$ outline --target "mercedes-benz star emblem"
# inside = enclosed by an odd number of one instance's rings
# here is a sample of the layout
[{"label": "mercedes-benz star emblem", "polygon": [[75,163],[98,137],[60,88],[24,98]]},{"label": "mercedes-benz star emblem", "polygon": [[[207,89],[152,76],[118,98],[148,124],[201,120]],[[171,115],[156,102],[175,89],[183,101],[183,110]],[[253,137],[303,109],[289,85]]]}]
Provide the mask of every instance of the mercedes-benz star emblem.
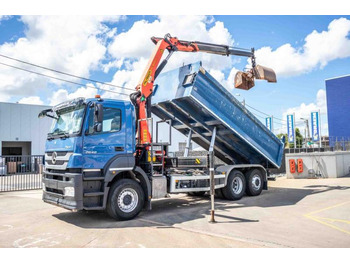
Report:
[{"label": "mercedes-benz star emblem", "polygon": [[53,152],[52,155],[52,163],[55,164],[56,164],[57,153],[55,152]]}]

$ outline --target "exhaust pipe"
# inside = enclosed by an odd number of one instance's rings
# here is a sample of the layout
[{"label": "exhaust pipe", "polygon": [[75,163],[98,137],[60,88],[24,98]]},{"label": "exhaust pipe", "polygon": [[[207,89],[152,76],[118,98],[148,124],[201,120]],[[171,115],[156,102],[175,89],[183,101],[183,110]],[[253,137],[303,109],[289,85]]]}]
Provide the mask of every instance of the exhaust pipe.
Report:
[{"label": "exhaust pipe", "polygon": [[236,73],[235,78],[235,88],[246,90],[248,90],[255,86],[254,79],[254,78],[257,79],[266,80],[270,83],[276,83],[277,81],[276,75],[273,69],[258,65],[257,65],[250,70],[246,72],[244,72],[240,71]]}]

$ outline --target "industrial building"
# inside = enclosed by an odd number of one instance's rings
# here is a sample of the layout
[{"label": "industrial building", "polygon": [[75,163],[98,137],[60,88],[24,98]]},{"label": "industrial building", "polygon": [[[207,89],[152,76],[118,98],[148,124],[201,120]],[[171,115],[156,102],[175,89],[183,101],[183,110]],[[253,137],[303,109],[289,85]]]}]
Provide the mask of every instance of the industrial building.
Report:
[{"label": "industrial building", "polygon": [[51,125],[52,119],[48,118],[38,119],[38,115],[42,110],[50,108],[49,106],[10,103],[0,102],[0,156],[13,155],[11,156],[30,155],[44,155],[45,149],[45,143],[48,131]]},{"label": "industrial building", "polygon": [[327,112],[328,110],[328,122],[329,136],[330,146],[335,146],[336,142],[346,141],[350,141],[350,123],[349,119],[350,105],[350,75],[345,76],[337,77],[326,80]]}]

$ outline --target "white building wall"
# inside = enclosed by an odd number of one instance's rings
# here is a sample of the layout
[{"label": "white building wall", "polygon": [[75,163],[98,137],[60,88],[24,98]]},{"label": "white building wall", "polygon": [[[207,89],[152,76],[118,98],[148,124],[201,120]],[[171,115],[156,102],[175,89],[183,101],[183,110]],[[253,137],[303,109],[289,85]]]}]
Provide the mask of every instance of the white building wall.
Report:
[{"label": "white building wall", "polygon": [[48,106],[31,105],[12,103],[6,103],[0,102],[0,155],[2,154],[2,141],[11,142],[31,142],[31,155],[42,155],[45,151],[45,141],[52,122],[52,118],[45,118],[39,119],[38,114],[43,110],[51,107]]},{"label": "white building wall", "polygon": [[[338,151],[334,152],[324,152],[302,153],[288,153],[285,158],[287,178],[315,178],[315,174],[319,174],[320,172],[322,178],[334,178],[348,176],[350,173],[350,152],[346,151]],[[296,171],[293,175],[290,171],[289,159],[294,159],[296,164]],[[297,170],[297,159],[303,159],[303,172],[298,174]]]}]

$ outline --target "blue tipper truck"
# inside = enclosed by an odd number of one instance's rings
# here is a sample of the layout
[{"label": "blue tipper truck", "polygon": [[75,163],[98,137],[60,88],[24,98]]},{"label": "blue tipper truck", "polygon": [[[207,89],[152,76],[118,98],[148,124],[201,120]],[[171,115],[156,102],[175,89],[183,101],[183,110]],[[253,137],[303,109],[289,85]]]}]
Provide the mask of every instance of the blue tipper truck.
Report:
[{"label": "blue tipper truck", "polygon": [[[142,163],[136,164],[135,154],[136,144],[136,122],[135,109],[131,102],[99,98],[89,99],[82,98],[66,102],[52,108],[52,112],[56,118],[46,141],[45,166],[43,180],[44,189],[43,201],[73,210],[107,210],[113,217],[113,206],[117,206],[125,215],[117,218],[128,219],[138,214],[144,206],[150,208],[151,199],[163,198],[169,193],[188,193],[199,196],[209,190],[209,178],[207,157],[169,157],[167,150],[169,144],[153,142],[149,161],[153,163],[152,170],[145,169]],[[160,118],[204,148],[209,149],[213,130],[216,126],[216,137],[214,145],[214,154],[227,165],[215,166],[215,188],[218,195],[230,200],[240,199],[245,193],[249,195],[259,195],[263,189],[267,189],[267,167],[280,167],[284,144],[206,71],[199,62],[162,74],[158,78],[152,100],[152,112]],[[98,133],[94,128],[96,107],[103,111],[102,130]],[[123,181],[121,188],[115,193],[117,182]],[[118,192],[117,198],[112,197]]]},{"label": "blue tipper truck", "polygon": [[[150,210],[152,199],[165,198],[168,194],[187,193],[194,195],[202,195],[210,191],[212,202],[212,219],[214,214],[214,194],[229,200],[238,200],[245,194],[253,196],[259,195],[263,189],[267,189],[267,168],[272,167],[280,167],[284,144],[239,102],[198,63],[187,65],[175,70],[160,74],[172,53],[176,51],[193,52],[205,52],[215,54],[249,56],[252,60],[252,70],[238,73],[235,80],[235,87],[248,90],[254,86],[254,79],[264,79],[270,82],[277,82],[273,70],[255,64],[254,50],[249,51],[207,43],[182,41],[168,34],[163,38],[151,38],[157,46],[135,91],[130,96],[130,101],[107,99],[99,97],[88,99],[80,98],[65,102],[41,112],[38,117],[50,117],[54,119],[46,142],[45,163],[43,175],[43,201],[71,210],[106,210],[111,217],[120,220],[132,219],[144,208]],[[188,137],[187,145],[192,140],[210,152],[207,157],[189,156],[188,146],[183,157],[175,157],[169,154],[172,127]],[[169,132],[169,141],[165,142],[158,141],[159,132],[165,133]],[[214,155],[226,164],[214,166]],[[158,65],[165,49],[169,52],[168,56]],[[167,130],[158,130],[162,123],[168,123]],[[161,119],[154,124],[152,113]]]}]

